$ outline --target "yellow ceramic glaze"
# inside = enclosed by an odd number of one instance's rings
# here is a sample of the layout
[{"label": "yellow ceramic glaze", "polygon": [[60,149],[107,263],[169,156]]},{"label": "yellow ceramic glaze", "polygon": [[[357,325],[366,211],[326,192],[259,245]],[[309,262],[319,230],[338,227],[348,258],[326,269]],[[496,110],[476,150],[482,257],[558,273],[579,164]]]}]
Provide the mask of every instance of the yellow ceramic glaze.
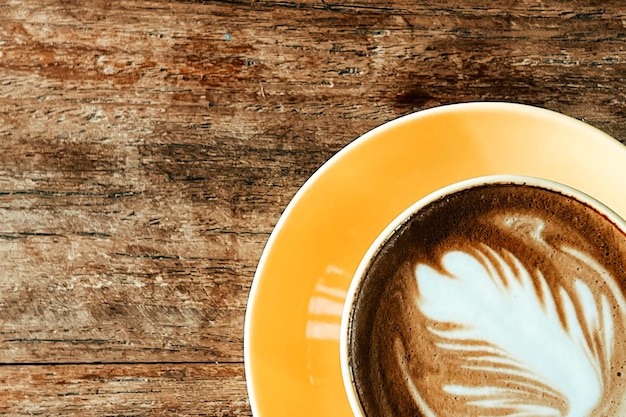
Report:
[{"label": "yellow ceramic glaze", "polygon": [[344,299],[353,274],[366,251],[385,226],[410,205],[427,194],[449,184],[479,176],[507,174],[541,177],[571,186],[599,200],[626,218],[626,147],[593,127],[554,112],[516,104],[494,103],[472,103],[441,107],[413,114],[386,124],[364,135],[336,155],[311,177],[288,206],[271,236],[260,261],[252,288],[246,317],[244,343],[247,382],[253,414],[258,417],[352,416],[342,382],[339,355],[339,331]]}]

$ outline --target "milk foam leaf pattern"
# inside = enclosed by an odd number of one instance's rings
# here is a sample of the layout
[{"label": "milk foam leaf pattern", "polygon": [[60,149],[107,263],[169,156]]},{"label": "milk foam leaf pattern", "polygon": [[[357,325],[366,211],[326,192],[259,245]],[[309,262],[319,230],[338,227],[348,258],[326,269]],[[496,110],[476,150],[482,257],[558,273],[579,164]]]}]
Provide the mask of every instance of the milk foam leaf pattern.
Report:
[{"label": "milk foam leaf pattern", "polygon": [[458,370],[466,372],[478,372],[481,376],[473,383],[454,380],[454,376],[440,389],[447,394],[459,398],[470,408],[484,416],[585,417],[595,408],[602,396],[612,352],[614,326],[609,303],[605,296],[594,296],[585,282],[574,277],[575,282],[569,291],[561,286],[551,288],[540,270],[530,271],[511,253],[503,250],[498,252],[482,244],[474,252],[451,251],[442,256],[440,269],[419,263],[415,269],[419,294],[417,300],[418,309],[429,321],[429,331],[434,334],[436,348],[442,352],[441,357],[453,358]]}]

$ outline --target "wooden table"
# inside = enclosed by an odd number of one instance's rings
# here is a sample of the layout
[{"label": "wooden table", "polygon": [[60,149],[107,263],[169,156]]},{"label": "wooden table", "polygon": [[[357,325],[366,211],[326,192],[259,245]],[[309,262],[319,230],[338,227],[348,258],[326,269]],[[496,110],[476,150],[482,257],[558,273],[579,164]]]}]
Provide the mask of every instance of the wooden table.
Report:
[{"label": "wooden table", "polygon": [[174,415],[251,416],[245,383],[242,350],[244,314],[255,267],[272,228],[295,191],[329,157],[367,130],[404,114],[446,103],[493,100],[522,102],[552,109],[582,119],[626,143],[626,3],[621,1],[403,0],[388,2],[308,0],[266,1],[54,1],[4,1],[0,10],[0,415]]}]

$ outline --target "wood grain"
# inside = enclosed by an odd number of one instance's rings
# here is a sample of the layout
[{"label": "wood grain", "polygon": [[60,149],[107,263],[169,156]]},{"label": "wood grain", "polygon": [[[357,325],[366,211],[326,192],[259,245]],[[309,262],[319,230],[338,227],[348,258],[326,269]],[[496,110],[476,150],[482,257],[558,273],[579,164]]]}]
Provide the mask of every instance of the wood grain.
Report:
[{"label": "wood grain", "polygon": [[[98,389],[97,379],[75,375],[104,375],[103,389],[110,386],[106,375],[154,375],[154,385],[169,384],[169,399],[182,395],[191,401],[177,403],[175,413],[218,415],[249,415],[242,370],[243,317],[254,270],[270,232],[291,197],[310,175],[334,153],[371,128],[409,112],[453,102],[496,100],[520,102],[556,110],[586,121],[626,143],[626,16],[623,2],[500,0],[487,3],[476,0],[389,1],[122,1],[33,0],[0,2],[0,364],[0,380],[22,382],[10,390],[7,413],[82,414],[76,405],[106,399],[93,414],[167,413],[169,400],[154,399],[148,388],[153,382],[141,383],[141,391],[97,397],[80,394],[76,403],[58,395],[65,389]],[[199,364],[179,366],[204,375],[177,385],[156,375],[175,362]],[[218,391],[205,390],[209,402],[197,402],[199,387],[219,386]],[[31,403],[17,402],[19,395],[29,395]],[[224,368],[213,362],[233,363]]]},{"label": "wood grain", "polygon": [[163,364],[159,365],[117,365],[42,366],[22,368],[8,367],[0,374],[0,415],[21,416],[43,415],[120,416],[177,415],[196,416],[236,416],[249,415],[249,404],[245,392],[245,383],[243,379],[241,365],[186,365]]}]

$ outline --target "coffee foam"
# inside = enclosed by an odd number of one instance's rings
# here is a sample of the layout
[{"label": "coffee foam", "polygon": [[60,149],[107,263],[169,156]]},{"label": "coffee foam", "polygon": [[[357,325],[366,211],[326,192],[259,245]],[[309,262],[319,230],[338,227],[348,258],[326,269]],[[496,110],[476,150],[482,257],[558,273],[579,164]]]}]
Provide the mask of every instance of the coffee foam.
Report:
[{"label": "coffee foam", "polygon": [[427,206],[396,232],[375,257],[360,290],[351,320],[350,359],[359,399],[367,416],[558,416],[580,417],[624,415],[626,389],[621,376],[626,360],[626,303],[623,296],[626,276],[626,236],[594,209],[569,197],[536,187],[503,184],[477,187],[448,196]]}]

